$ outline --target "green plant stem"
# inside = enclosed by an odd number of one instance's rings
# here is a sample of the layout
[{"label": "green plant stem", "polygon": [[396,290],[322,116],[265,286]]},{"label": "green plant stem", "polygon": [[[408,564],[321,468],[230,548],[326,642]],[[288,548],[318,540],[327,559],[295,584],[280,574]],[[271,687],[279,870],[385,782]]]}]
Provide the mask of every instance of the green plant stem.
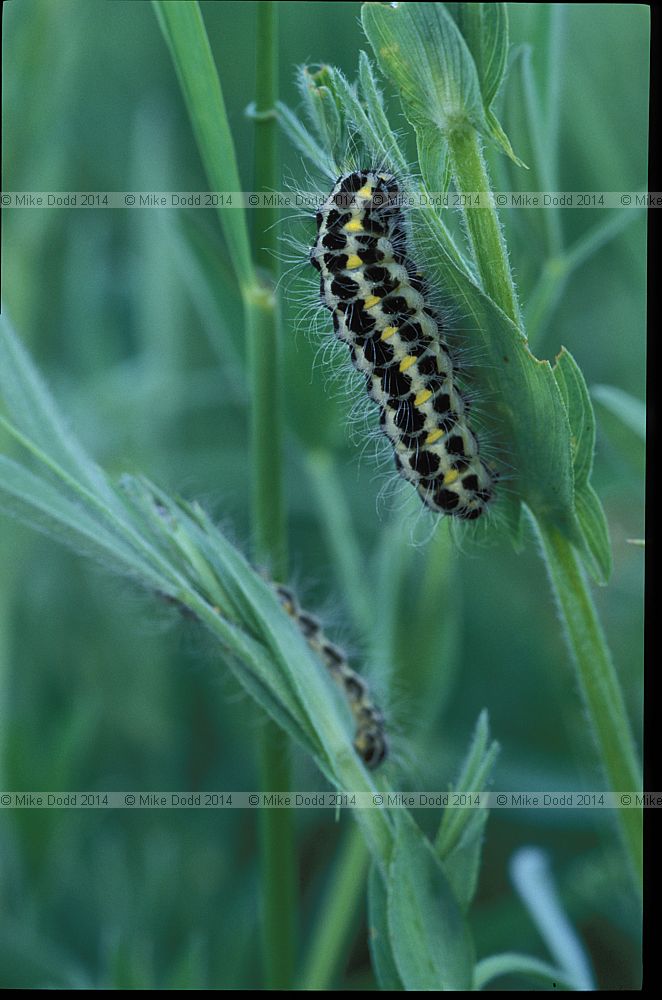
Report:
[{"label": "green plant stem", "polygon": [[[601,761],[610,789],[615,792],[634,792],[641,788],[640,771],[620,686],[578,556],[571,544],[554,526],[536,522],[553,591],[556,598]],[[470,240],[478,271],[485,291],[508,316],[522,327],[505,244],[494,208],[468,205],[464,210]],[[458,193],[489,192],[490,183],[476,130],[466,127],[453,130],[448,137],[455,183]],[[625,844],[640,892],[642,872],[642,816],[638,809],[619,809],[617,815]]]},{"label": "green plant stem", "polygon": [[[240,191],[241,187],[233,139],[220,82],[199,5],[189,0],[154,0],[154,9],[160,26],[170,50],[198,148],[212,191]],[[243,290],[255,285],[255,269],[250,247],[245,210],[238,208],[229,209],[219,206],[218,215],[229,248],[238,284]]]},{"label": "green plant stem", "polygon": [[[266,989],[287,990],[291,989],[295,961],[298,903],[296,889],[297,866],[294,845],[294,814],[291,810],[261,808],[259,816],[259,824],[263,901],[262,948]],[[265,719],[261,732],[260,747],[260,774],[262,791],[266,793],[288,790],[291,786],[291,767],[289,742],[283,731],[269,719]]]},{"label": "green plant stem", "polygon": [[[537,523],[549,576],[565,628],[566,637],[575,665],[581,691],[608,783],[613,792],[636,792],[641,790],[640,768],[619,682],[578,556],[570,542],[553,526]],[[642,873],[642,812],[636,809],[624,808],[617,811],[619,824],[640,892]]]},{"label": "green plant stem", "polygon": [[[276,107],[278,95],[278,23],[277,4],[268,0],[257,5],[257,52],[255,118],[255,188],[257,192],[276,190],[279,181],[278,126]],[[277,206],[260,206],[253,211],[255,258],[257,265],[273,278],[277,278],[278,259],[276,255],[278,234],[276,227],[279,212]]]},{"label": "green plant stem", "polygon": [[305,991],[331,989],[340,962],[348,943],[357,911],[357,885],[362,891],[365,884],[370,856],[362,831],[354,823],[348,832],[340,853],[324,899],[308,951],[308,955],[298,988]]},{"label": "green plant stem", "polygon": [[283,457],[283,430],[279,351],[279,315],[274,289],[265,284],[246,297],[245,305],[251,402],[250,434],[251,438],[252,476],[251,499],[253,534],[253,546],[256,558],[267,565],[275,579],[282,579],[286,572],[286,540],[282,461]]},{"label": "green plant stem", "polygon": [[490,184],[478,134],[473,127],[466,125],[451,130],[447,136],[454,180],[458,193],[481,194],[481,206],[469,204],[464,207],[464,215],[473,255],[484,290],[516,324],[520,326],[519,308],[501,227],[495,208],[489,202]]},{"label": "green plant stem", "polygon": [[[251,390],[252,518],[255,556],[261,562],[265,562],[276,579],[284,579],[286,572],[286,536],[282,471],[283,435],[280,387],[279,312],[275,288],[278,276],[275,249],[277,212],[261,206],[254,211],[253,243],[259,287],[245,295]],[[259,819],[263,898],[263,957],[266,988],[284,991],[292,987],[296,945],[297,907],[294,813],[281,809],[261,809]],[[257,4],[256,114],[255,119],[255,191],[272,191],[278,188],[279,170],[275,111],[278,83],[277,5],[271,1]],[[261,729],[259,761],[262,792],[284,792],[291,787],[290,743],[280,728],[268,718]]]},{"label": "green plant stem", "polygon": [[[283,435],[280,358],[280,316],[275,288],[278,279],[277,242],[278,210],[271,207],[259,207],[254,212],[253,242],[255,260],[259,268],[257,287],[248,290],[244,296],[247,320],[252,404],[251,432],[253,467],[253,511],[254,545],[258,559],[267,559],[271,572],[282,578],[286,571],[286,537],[282,469]],[[278,64],[277,5],[273,2],[261,2],[257,9],[256,109],[255,120],[255,183],[257,192],[277,190],[279,181],[278,138],[275,110],[278,84]]]}]

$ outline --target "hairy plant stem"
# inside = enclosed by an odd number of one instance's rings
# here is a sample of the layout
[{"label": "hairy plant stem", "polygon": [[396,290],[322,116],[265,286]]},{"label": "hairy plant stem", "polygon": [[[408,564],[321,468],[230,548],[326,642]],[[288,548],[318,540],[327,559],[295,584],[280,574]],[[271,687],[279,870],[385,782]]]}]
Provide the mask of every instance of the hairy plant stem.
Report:
[{"label": "hairy plant stem", "polygon": [[[259,286],[243,295],[246,310],[251,388],[252,518],[255,557],[267,565],[276,579],[284,579],[286,572],[286,538],[282,466],[282,411],[280,387],[279,312],[275,288],[277,280],[276,231],[277,212],[262,206],[254,212],[253,243]],[[259,814],[263,901],[262,937],[265,984],[268,989],[291,989],[294,968],[297,925],[296,861],[293,813],[286,809],[262,809]],[[277,5],[273,2],[257,4],[256,102],[255,129],[255,191],[277,191],[279,176],[275,107],[278,85]],[[266,719],[260,731],[260,780],[263,793],[282,792],[291,788],[290,741],[273,721]]]},{"label": "hairy plant stem", "polygon": [[[542,541],[542,551],[561,617],[603,769],[611,790],[615,792],[633,792],[641,788],[641,777],[621,689],[578,555],[570,542],[550,523],[538,519],[533,511],[534,520]],[[509,317],[523,330],[519,309],[500,224],[494,206],[475,205],[468,197],[463,210],[469,237],[477,268],[484,290]],[[477,132],[467,124],[450,132],[448,139],[455,185],[459,194],[483,193],[492,190]],[[620,827],[640,892],[642,871],[641,812],[633,809],[621,809],[618,813]]]},{"label": "hairy plant stem", "polygon": [[[619,682],[578,555],[569,541],[553,526],[537,523],[550,579],[563,622],[567,641],[575,664],[579,684],[607,780],[612,791],[633,793],[641,790],[640,768]],[[623,808],[616,811],[620,828],[640,892],[642,875],[642,812],[633,808]]]},{"label": "hairy plant stem", "polygon": [[507,250],[496,210],[489,200],[491,187],[478,133],[468,124],[450,130],[447,137],[455,185],[459,194],[471,195],[471,203],[480,196],[480,205],[469,203],[464,206],[464,215],[471,248],[484,291],[517,325],[521,325],[517,298],[508,260]]}]

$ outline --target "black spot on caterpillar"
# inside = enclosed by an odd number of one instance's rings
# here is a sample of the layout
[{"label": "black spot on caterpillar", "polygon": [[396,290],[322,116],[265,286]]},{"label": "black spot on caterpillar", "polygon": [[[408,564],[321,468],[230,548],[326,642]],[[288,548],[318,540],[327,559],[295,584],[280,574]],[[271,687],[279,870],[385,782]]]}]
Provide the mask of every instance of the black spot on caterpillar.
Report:
[{"label": "black spot on caterpillar", "polygon": [[355,723],[354,748],[369,769],[375,769],[386,759],[388,752],[384,718],[378,707],[372,702],[366,682],[349,666],[345,652],[329,641],[324,634],[319,621],[313,616],[301,609],[292,590],[282,585],[276,585],[275,590],[284,609],[295,621],[312,649],[321,659],[332,677],[344,691]]},{"label": "black spot on caterpillar", "polygon": [[324,305],[332,312],[335,335],[348,346],[354,367],[365,376],[367,394],[379,406],[381,428],[393,446],[397,471],[416,488],[426,507],[467,521],[480,518],[493,495],[495,476],[480,457],[478,439],[467,423],[469,404],[457,385],[456,372],[439,317],[427,300],[429,293],[426,281],[407,253],[407,234],[403,214],[396,202],[400,184],[390,173],[367,170],[342,175],[316,216],[318,235],[309,260],[320,273],[320,292]]}]

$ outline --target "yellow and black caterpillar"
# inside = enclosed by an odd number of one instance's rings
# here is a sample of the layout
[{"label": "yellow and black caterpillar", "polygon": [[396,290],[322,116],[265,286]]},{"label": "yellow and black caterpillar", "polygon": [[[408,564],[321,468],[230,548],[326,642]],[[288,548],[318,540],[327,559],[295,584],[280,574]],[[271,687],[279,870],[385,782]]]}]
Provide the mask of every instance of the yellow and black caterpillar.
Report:
[{"label": "yellow and black caterpillar", "polygon": [[349,665],[345,653],[325,637],[318,619],[301,609],[292,590],[282,585],[276,585],[275,589],[283,608],[294,619],[311,648],[321,659],[332,677],[344,691],[355,723],[354,748],[369,769],[376,769],[388,755],[384,716],[372,701],[366,683]]},{"label": "yellow and black caterpillar", "polygon": [[403,214],[396,201],[400,191],[398,181],[389,173],[366,170],[342,175],[316,216],[318,235],[309,259],[321,275],[320,292],[324,305],[331,311],[336,336],[348,345],[354,366],[365,378],[368,395],[379,406],[381,427],[393,446],[398,473],[414,485],[427,508],[466,520],[474,520],[484,513],[493,494],[495,476],[479,456],[478,440],[467,424],[468,403],[457,386],[452,357],[443,336],[441,320],[426,300],[430,295],[425,280],[407,254],[407,235]]}]

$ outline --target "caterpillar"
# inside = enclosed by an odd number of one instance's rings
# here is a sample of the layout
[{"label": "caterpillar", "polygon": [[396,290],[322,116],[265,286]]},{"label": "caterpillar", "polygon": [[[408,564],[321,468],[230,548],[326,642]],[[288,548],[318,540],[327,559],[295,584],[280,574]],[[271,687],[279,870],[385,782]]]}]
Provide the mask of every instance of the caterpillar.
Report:
[{"label": "caterpillar", "polygon": [[353,365],[364,376],[368,395],[379,408],[381,428],[393,447],[396,468],[401,476],[414,485],[424,504],[433,511],[470,521],[481,517],[493,495],[495,475],[480,457],[478,439],[467,423],[469,403],[457,385],[456,370],[437,311],[429,305],[429,289],[424,277],[408,255],[406,222],[397,202],[401,186],[392,174],[368,169],[343,174],[316,215],[318,236],[310,254],[311,263],[320,273],[320,295],[323,305],[332,313],[335,335],[348,346]]},{"label": "caterpillar", "polygon": [[354,748],[368,768],[375,769],[385,760],[388,754],[384,716],[371,699],[367,684],[349,665],[345,653],[326,638],[318,619],[301,609],[293,592],[281,584],[275,586],[276,593],[284,609],[295,621],[311,648],[321,659],[332,677],[344,691],[355,723]]}]

